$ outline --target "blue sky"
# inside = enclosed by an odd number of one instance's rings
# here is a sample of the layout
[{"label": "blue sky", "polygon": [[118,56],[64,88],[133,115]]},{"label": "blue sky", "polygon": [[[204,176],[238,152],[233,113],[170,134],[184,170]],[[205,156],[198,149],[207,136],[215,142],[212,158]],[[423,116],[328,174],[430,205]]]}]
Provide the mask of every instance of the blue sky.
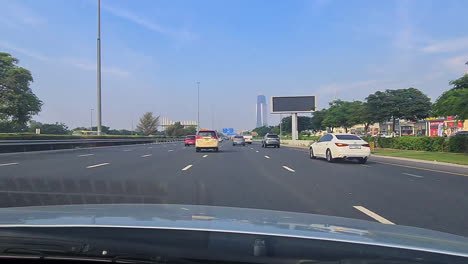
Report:
[{"label": "blue sky", "polygon": [[[130,128],[146,110],[176,120],[196,120],[196,82],[201,81],[201,123],[203,127],[233,127],[237,129],[251,129],[255,124],[255,97],[261,92],[268,97],[280,95],[317,95],[320,108],[326,107],[334,97],[345,100],[363,100],[369,94],[379,90],[414,87],[420,89],[434,100],[449,87],[447,81],[459,78],[468,68],[464,63],[468,60],[468,1],[343,1],[339,0],[277,1],[258,0],[212,1],[102,0],[102,54],[103,124],[116,128]],[[65,122],[69,127],[90,126],[90,108],[96,108],[96,0],[0,0],[2,15],[0,19],[0,51],[5,51],[20,59],[20,65],[31,70],[35,81],[31,87],[44,103],[43,111],[34,119],[43,122]],[[270,123],[278,123],[278,115],[269,115]]]}]

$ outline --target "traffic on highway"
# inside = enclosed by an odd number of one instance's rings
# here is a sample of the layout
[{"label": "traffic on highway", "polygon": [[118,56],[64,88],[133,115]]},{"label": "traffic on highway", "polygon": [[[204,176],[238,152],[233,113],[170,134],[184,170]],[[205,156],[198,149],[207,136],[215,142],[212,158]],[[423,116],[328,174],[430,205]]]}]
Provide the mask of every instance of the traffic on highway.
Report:
[{"label": "traffic on highway", "polygon": [[285,1],[212,1],[94,0],[72,1],[48,0],[0,0],[0,241],[0,263],[73,263],[285,264],[468,264],[468,34],[462,30],[467,23],[468,0],[437,1],[415,0],[370,1],[297,0]]}]

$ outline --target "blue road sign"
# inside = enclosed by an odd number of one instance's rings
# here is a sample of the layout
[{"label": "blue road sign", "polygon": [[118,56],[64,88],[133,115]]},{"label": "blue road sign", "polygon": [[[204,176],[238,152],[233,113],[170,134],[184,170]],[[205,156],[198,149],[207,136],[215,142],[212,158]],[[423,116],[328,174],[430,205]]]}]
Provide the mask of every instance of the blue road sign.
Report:
[{"label": "blue road sign", "polygon": [[223,134],[225,134],[229,136],[231,136],[235,135],[234,129],[232,128],[223,128]]}]

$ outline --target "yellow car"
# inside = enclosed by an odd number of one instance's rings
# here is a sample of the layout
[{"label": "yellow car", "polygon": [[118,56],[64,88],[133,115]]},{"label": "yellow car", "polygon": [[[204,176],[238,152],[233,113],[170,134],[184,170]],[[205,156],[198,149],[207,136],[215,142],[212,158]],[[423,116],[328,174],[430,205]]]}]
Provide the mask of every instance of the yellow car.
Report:
[{"label": "yellow car", "polygon": [[219,142],[218,137],[216,131],[212,130],[201,130],[197,132],[195,146],[196,148],[196,152],[199,152],[204,149],[211,149],[217,152],[219,147]]}]

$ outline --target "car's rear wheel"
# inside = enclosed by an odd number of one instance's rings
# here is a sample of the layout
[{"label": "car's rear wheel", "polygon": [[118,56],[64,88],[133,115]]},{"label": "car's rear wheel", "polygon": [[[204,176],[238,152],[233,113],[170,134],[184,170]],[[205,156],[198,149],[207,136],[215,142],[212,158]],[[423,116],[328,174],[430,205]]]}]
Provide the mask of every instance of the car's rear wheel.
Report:
[{"label": "car's rear wheel", "polygon": [[326,154],[326,160],[329,162],[333,162],[334,160],[332,156],[332,154],[330,150],[331,149],[327,149]]},{"label": "car's rear wheel", "polygon": [[264,148],[265,147],[263,143],[262,143],[261,147]]},{"label": "car's rear wheel", "polygon": [[359,158],[358,161],[360,164],[365,164],[366,163],[368,158],[366,157],[362,158]]},{"label": "car's rear wheel", "polygon": [[310,155],[310,159],[316,159],[316,156],[315,156],[312,148],[311,147],[309,153]]},{"label": "car's rear wheel", "polygon": [[214,151],[217,152],[220,150],[217,148],[215,148]]},{"label": "car's rear wheel", "polygon": [[277,145],[277,148],[280,148],[280,145]]},{"label": "car's rear wheel", "polygon": [[196,148],[196,152],[200,152],[200,148]]}]

